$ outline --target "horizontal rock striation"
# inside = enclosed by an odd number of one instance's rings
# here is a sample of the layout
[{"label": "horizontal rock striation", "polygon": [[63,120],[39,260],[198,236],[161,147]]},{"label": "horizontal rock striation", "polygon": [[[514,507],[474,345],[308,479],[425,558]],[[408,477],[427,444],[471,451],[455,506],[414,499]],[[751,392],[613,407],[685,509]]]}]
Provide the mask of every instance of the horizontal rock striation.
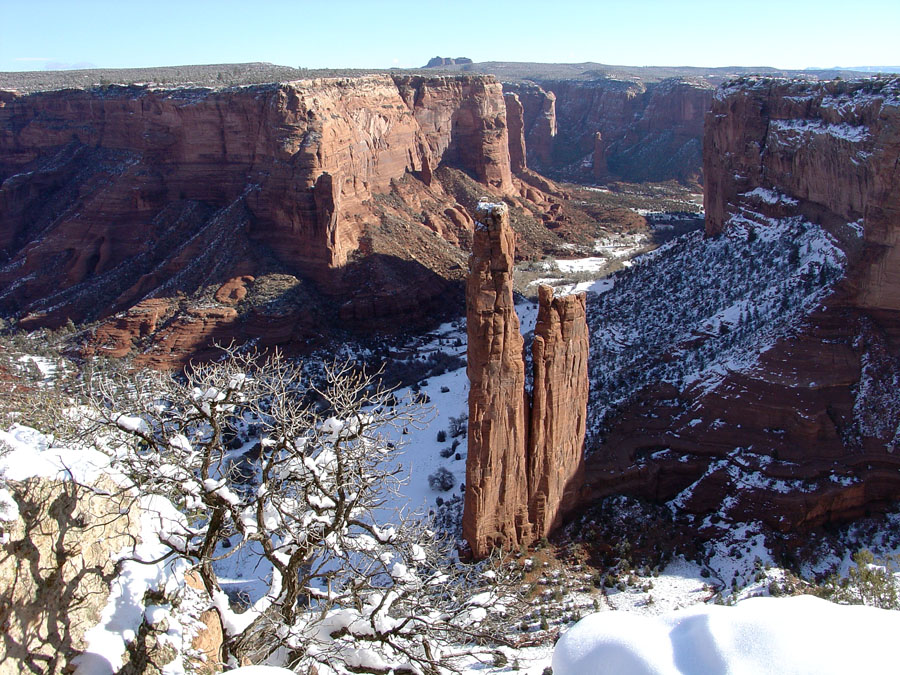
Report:
[{"label": "horizontal rock striation", "polygon": [[[490,76],[369,75],[221,89],[164,89],[140,86],[110,86],[87,91],[55,91],[25,95],[0,91],[0,310],[32,326],[105,318],[153,298],[173,299],[176,290],[189,294],[205,286],[213,292],[232,278],[277,271],[313,283],[318,292],[348,306],[333,313],[361,322],[393,321],[404,312],[416,314],[447,291],[447,282],[425,265],[401,275],[411,286],[404,305],[399,296],[374,308],[369,301],[387,289],[355,287],[359,274],[344,274],[372,251],[367,228],[379,226],[387,216],[377,199],[411,176],[427,191],[439,166],[456,167],[497,196],[516,193],[510,168],[505,104],[500,84]],[[455,243],[470,236],[463,209],[436,184],[432,196],[444,205],[424,218],[424,225]],[[212,316],[215,326],[239,325],[226,316]],[[384,257],[367,266],[389,267],[395,263]],[[415,206],[399,205],[401,215]]]},{"label": "horizontal rock striation", "polygon": [[540,290],[540,306],[533,347],[534,379],[531,398],[526,392],[523,341],[513,299],[512,280],[516,237],[510,226],[508,208],[503,204],[481,204],[479,210],[466,293],[468,342],[467,371],[470,383],[468,445],[463,533],[475,557],[483,558],[496,546],[515,547],[532,543],[555,528],[574,502],[582,463],[588,386],[587,373],[588,336],[585,315],[585,295],[581,294],[554,299],[552,288],[543,285]]}]

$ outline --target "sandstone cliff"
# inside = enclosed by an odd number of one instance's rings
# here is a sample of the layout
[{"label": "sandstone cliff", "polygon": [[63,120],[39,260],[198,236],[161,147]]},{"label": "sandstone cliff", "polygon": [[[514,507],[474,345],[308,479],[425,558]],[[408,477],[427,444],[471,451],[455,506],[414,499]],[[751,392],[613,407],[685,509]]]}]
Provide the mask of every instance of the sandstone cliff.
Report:
[{"label": "sandstone cliff", "polygon": [[475,555],[481,557],[495,545],[514,546],[531,536],[528,518],[528,495],[526,459],[527,427],[523,347],[524,343],[514,305],[512,280],[515,248],[515,235],[509,225],[507,206],[491,204],[479,211],[467,285],[467,373],[470,383],[468,445],[463,533]]},{"label": "sandstone cliff", "polygon": [[516,95],[523,108],[523,121],[522,125],[527,148],[527,155],[535,165],[549,166],[552,159],[553,145],[557,132],[556,107],[556,95],[551,91],[546,91],[538,85],[531,83],[503,83],[504,92]]},{"label": "sandstone cliff", "polygon": [[[331,299],[317,305],[316,317],[350,325],[395,324],[398,317],[415,319],[444,298],[464,256],[456,247],[471,237],[471,224],[455,193],[436,181],[437,169],[451,166],[487,194],[517,195],[510,168],[505,106],[500,84],[489,76],[371,75],[223,89],[164,89],[136,86],[30,94],[0,93],[0,311],[29,327],[101,319],[150,301],[163,321],[138,322],[150,335],[130,333],[133,320],[121,315],[109,329],[129,334],[111,348],[127,351],[159,329],[176,329],[184,344],[208,344],[211,335],[252,337],[259,285],[279,274],[293,277],[291,294],[281,299],[293,308],[286,323],[299,325],[293,340],[301,344],[321,333],[306,312],[314,295]],[[241,278],[253,278],[242,301],[222,307],[216,292]],[[283,323],[284,311],[262,308],[263,322]],[[181,310],[185,302],[204,316],[189,317]],[[108,336],[93,341],[95,349],[104,349]],[[164,349],[158,360],[172,360]]]},{"label": "sandstone cliff", "polygon": [[574,502],[582,463],[588,388],[587,371],[588,340],[584,293],[554,299],[551,287],[540,287],[540,306],[533,347],[534,379],[531,398],[526,391],[523,341],[513,299],[512,279],[516,237],[510,226],[508,208],[503,204],[482,204],[479,210],[467,287],[467,372],[470,381],[468,447],[463,533],[475,557],[485,557],[494,546],[515,547],[529,544],[551,532]]},{"label": "sandstone cliff", "polygon": [[[672,246],[626,279],[594,310],[607,316],[595,334],[613,336],[603,343],[608,371],[597,384],[600,395],[618,401],[591,435],[583,499],[625,491],[665,501],[700,517],[716,511],[732,520],[760,519],[783,531],[861,515],[897,498],[900,409],[895,384],[900,371],[900,286],[897,279],[900,188],[896,167],[900,153],[900,81],[895,79],[829,83],[749,78],[719,89],[707,116],[704,142],[707,238],[693,240],[693,251]],[[647,331],[657,324],[668,340],[639,347],[638,370],[616,370],[615,313],[633,278],[644,287],[633,291]],[[649,286],[655,264],[660,288]]]},{"label": "sandstone cliff", "polygon": [[586,320],[586,299],[583,293],[554,298],[552,287],[539,286],[539,309],[532,350],[534,374],[531,405],[530,434],[528,446],[528,479],[529,515],[535,538],[546,536],[561,523],[562,516],[574,506],[580,486],[589,384],[587,365],[589,346],[589,335]]}]

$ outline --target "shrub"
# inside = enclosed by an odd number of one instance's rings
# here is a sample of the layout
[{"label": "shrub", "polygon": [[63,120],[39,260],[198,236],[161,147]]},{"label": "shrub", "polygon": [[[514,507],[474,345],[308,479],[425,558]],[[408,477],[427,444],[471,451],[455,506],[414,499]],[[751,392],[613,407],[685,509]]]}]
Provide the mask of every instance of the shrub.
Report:
[{"label": "shrub", "polygon": [[454,485],[455,481],[452,473],[444,467],[440,467],[435,472],[428,476],[428,482],[430,487],[435,490],[446,491],[450,490]]},{"label": "shrub", "polygon": [[[169,554],[195,566],[209,593],[220,591],[216,562],[236,554],[248,556],[246,565],[269,565],[268,592],[254,603],[250,620],[226,641],[227,658],[280,659],[279,653],[289,648],[296,672],[347,672],[356,662],[336,668],[354,644],[400,670],[429,673],[434,664],[430,645],[446,654],[450,645],[470,636],[473,623],[469,601],[476,586],[469,580],[475,573],[452,561],[452,544],[414,516],[401,517],[388,528],[379,527],[376,512],[399,482],[385,431],[423,422],[424,410],[414,402],[398,407],[385,405],[392,393],[349,363],[326,366],[323,384],[308,383],[297,366],[277,353],[267,358],[228,348],[222,361],[189,366],[179,378],[156,371],[92,373],[88,383],[90,414],[119,468],[146,494],[167,498],[181,513],[164,540]],[[246,463],[250,476],[230,463],[226,434],[234,419],[252,420],[261,435],[253,462]],[[503,568],[494,566],[493,591],[512,598],[503,588],[512,587]],[[453,475],[444,469],[436,472],[437,484],[446,489],[453,486]],[[489,634],[500,630],[489,615],[478,622],[478,630]],[[336,636],[334,616],[353,616]],[[374,636],[369,625],[385,626]],[[390,604],[376,601],[390,594]]]},{"label": "shrub", "polygon": [[449,431],[452,438],[464,437],[467,433],[468,417],[467,413],[456,417],[449,417]]}]

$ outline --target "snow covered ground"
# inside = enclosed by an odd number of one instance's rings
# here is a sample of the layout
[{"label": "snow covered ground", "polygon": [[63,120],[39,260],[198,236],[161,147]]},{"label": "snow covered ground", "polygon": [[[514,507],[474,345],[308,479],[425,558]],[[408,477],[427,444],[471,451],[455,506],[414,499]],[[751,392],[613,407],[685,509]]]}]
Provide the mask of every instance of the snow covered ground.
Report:
[{"label": "snow covered ground", "polygon": [[[678,557],[656,575],[623,589],[567,595],[561,602],[584,608],[595,606],[601,609],[573,626],[560,624],[562,638],[554,651],[551,639],[535,646],[497,647],[506,660],[496,657],[494,663],[471,661],[465,672],[486,674],[515,672],[539,675],[552,663],[555,674],[620,673],[790,672],[802,673],[875,672],[887,657],[888,636],[900,629],[900,614],[869,608],[839,606],[809,597],[745,599],[733,607],[708,606],[713,582],[727,587],[732,573],[746,576],[742,583],[751,581],[745,567],[760,554],[770,561],[758,534],[749,529],[714,551],[708,563],[715,576],[703,576],[703,567]],[[448,467],[456,482],[452,494],[464,480],[465,438],[457,448],[461,459],[439,455],[451,441],[438,442],[436,432],[449,428],[451,419],[465,414],[467,385],[463,368],[430,379],[422,388],[435,408],[434,420],[427,428],[411,429],[401,440],[407,441],[398,460],[410,469],[403,493],[407,506],[434,510],[437,497],[448,498],[448,494],[429,487],[427,477],[439,467]],[[99,625],[88,634],[89,648],[79,665],[79,673],[113,673],[127,639],[132,639],[147,610],[142,601],[145,590],[166,585],[174,576],[172,567],[131,565],[115,583],[108,608]],[[108,471],[106,456],[100,452],[56,445],[51,438],[18,424],[0,433],[0,439],[12,448],[1,464],[8,478],[20,479],[35,473],[48,476],[73,475],[82,481]],[[439,348],[463,334],[461,324],[447,324],[419,345],[421,350]],[[138,552],[149,557],[159,552],[151,545],[160,524],[151,518],[144,525],[148,550]],[[519,306],[524,332],[533,327],[536,309],[532,304]],[[232,672],[272,675],[285,670],[252,666]],[[539,632],[535,624],[518,636],[530,642]],[[735,546],[741,546],[741,564],[728,551]],[[548,575],[546,586],[550,590],[558,576]],[[753,587],[759,592],[769,579]]]},{"label": "snow covered ground", "polygon": [[769,673],[822,675],[871,672],[892,672],[897,668],[892,644],[900,628],[900,613],[865,606],[841,606],[810,596],[797,596],[789,598],[754,598],[732,607],[704,605],[651,618],[629,613],[599,613],[588,616],[568,631],[557,644],[552,661],[553,675],[649,675],[733,673]]}]

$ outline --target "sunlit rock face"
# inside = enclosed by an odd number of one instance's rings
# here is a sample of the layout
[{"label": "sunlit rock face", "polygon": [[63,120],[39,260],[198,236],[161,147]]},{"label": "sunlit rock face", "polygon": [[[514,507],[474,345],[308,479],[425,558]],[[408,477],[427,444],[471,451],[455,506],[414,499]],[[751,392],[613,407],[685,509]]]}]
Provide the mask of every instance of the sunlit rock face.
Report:
[{"label": "sunlit rock face", "polygon": [[468,375],[470,381],[468,447],[463,533],[475,557],[482,558],[498,545],[507,548],[530,544],[554,530],[574,500],[582,466],[588,384],[587,373],[588,340],[584,293],[554,299],[551,287],[540,287],[538,316],[533,347],[533,385],[530,397],[526,390],[524,342],[514,304],[512,278],[516,240],[505,204],[482,204],[479,208],[467,287]]},{"label": "sunlit rock face", "polygon": [[[95,341],[97,349],[128,353],[140,339],[167,344],[153,360],[157,364],[176,363],[213,339],[253,339],[260,324],[281,335],[293,331],[301,343],[318,331],[308,312],[277,313],[256,304],[262,274],[289,274],[303,289],[290,291],[294,308],[304,305],[293,296],[313,293],[334,298],[317,312],[344,323],[365,326],[411,321],[445,299],[453,250],[413,254],[419,233],[397,234],[417,212],[422,224],[454,247],[471,238],[471,220],[453,196],[434,182],[434,172],[443,166],[460,170],[497,198],[515,192],[510,166],[505,104],[501,85],[491,76],[368,75],[220,89],[123,86],[29,94],[0,91],[0,313],[20,319],[27,328],[106,318],[139,307],[140,321],[123,314],[104,330],[120,337]],[[254,278],[239,306],[214,307],[218,289],[242,278]],[[383,227],[386,218],[401,246],[383,253],[367,229]],[[180,311],[176,291],[189,297],[206,291],[209,301],[191,316]],[[393,202],[376,202],[405,179],[409,185]]]}]

